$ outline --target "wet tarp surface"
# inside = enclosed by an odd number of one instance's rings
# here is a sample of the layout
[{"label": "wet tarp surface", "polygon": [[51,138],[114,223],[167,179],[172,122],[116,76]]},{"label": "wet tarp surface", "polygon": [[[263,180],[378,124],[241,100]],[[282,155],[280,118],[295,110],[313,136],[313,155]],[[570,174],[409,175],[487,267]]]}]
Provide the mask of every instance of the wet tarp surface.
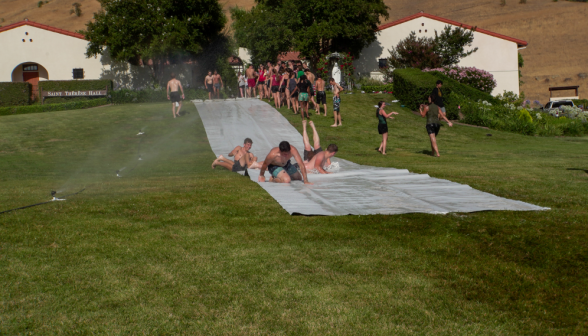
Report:
[{"label": "wet tarp surface", "polygon": [[[309,173],[309,180],[314,185],[305,185],[298,181],[288,184],[258,183],[259,170],[249,169],[248,173],[252,181],[259,184],[263,188],[290,214],[314,215],[349,215],[420,213],[443,214],[451,212],[472,212],[489,210],[537,211],[550,209],[523,202],[504,198],[476,190],[466,185],[431,177],[426,174],[414,174],[405,169],[384,168],[361,165],[335,157],[333,174],[323,175]],[[194,101],[202,120],[212,149],[215,154],[226,156],[235,146],[243,144],[243,140],[248,137],[253,140],[252,152],[262,161],[270,150],[285,139],[302,153],[303,149],[302,135],[281,114],[268,104],[256,99],[241,99],[210,102]],[[264,174],[269,179],[269,171]]]}]

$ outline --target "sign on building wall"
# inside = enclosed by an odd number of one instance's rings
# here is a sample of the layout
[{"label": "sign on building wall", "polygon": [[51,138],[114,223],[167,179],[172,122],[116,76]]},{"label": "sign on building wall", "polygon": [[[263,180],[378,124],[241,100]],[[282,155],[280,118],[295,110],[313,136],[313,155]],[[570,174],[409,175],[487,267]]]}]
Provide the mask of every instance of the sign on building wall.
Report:
[{"label": "sign on building wall", "polygon": [[87,90],[81,91],[42,91],[42,97],[62,97],[66,98],[71,97],[80,97],[103,96],[107,96],[107,90]]}]

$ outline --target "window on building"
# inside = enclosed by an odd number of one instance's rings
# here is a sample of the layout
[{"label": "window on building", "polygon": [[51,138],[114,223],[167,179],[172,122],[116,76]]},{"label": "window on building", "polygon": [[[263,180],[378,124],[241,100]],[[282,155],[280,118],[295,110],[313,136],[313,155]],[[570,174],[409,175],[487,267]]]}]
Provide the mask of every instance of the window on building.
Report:
[{"label": "window on building", "polygon": [[388,66],[387,61],[389,60],[385,59],[380,59],[378,60],[379,66],[380,69],[385,68]]},{"label": "window on building", "polygon": [[84,77],[84,70],[81,68],[76,68],[78,69],[73,69],[73,79],[83,79]]},{"label": "window on building", "polygon": [[23,71],[36,71],[34,72],[38,71],[38,65],[23,65]]}]

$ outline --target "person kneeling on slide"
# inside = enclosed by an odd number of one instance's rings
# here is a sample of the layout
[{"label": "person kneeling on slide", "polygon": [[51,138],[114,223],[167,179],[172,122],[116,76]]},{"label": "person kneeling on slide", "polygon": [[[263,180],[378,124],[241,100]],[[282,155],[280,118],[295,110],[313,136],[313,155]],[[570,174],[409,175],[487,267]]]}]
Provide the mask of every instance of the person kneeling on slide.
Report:
[{"label": "person kneeling on slide", "polygon": [[[308,181],[306,168],[302,159],[297,149],[286,141],[282,141],[279,146],[272,149],[268,154],[260,170],[259,182],[266,182],[264,174],[267,169],[272,176],[269,181],[279,183],[289,183],[293,180],[303,180],[305,184],[313,184]],[[293,156],[297,162],[297,164],[293,166],[290,162],[290,158]],[[300,173],[298,170],[299,167]]]},{"label": "person kneeling on slide", "polygon": [[440,118],[444,119],[448,124],[451,128],[453,124],[449,121],[445,115],[441,110],[436,104],[433,103],[428,106],[425,104],[420,104],[420,113],[423,118],[425,117],[427,118],[426,127],[427,132],[430,138],[432,151],[432,155],[436,157],[440,157],[439,153],[436,140],[441,125],[439,119]]},{"label": "person kneeling on slide", "polygon": [[259,168],[260,164],[256,162],[257,158],[253,154],[249,152],[252,146],[252,140],[249,138],[245,138],[243,146],[237,146],[229,153],[228,157],[235,157],[234,161],[226,158],[221,155],[211,164],[213,169],[218,165],[223,167],[234,172],[244,171],[248,168],[253,168],[251,169]]},{"label": "person kneeling on slide", "polygon": [[329,174],[324,169],[325,166],[331,165],[330,158],[334,156],[338,150],[337,146],[333,144],[329,145],[326,152],[324,152],[320,144],[320,139],[313,122],[312,121],[308,122],[313,130],[313,137],[314,149],[311,147],[307,131],[307,121],[303,119],[303,132],[304,152],[303,157],[305,166],[308,172],[315,171],[321,174]]}]

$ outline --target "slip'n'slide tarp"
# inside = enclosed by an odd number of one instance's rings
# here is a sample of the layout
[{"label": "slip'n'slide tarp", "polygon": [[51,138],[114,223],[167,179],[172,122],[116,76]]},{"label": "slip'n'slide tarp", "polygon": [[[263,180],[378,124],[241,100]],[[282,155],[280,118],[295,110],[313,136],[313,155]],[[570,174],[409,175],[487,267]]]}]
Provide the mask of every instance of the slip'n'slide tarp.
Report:
[{"label": "slip'n'slide tarp", "polygon": [[[314,185],[305,185],[301,182],[282,184],[268,182],[259,184],[290,214],[314,215],[350,215],[420,213],[443,214],[451,212],[472,212],[490,210],[534,211],[550,209],[523,202],[504,198],[476,190],[466,185],[431,177],[425,174],[414,174],[405,169],[383,168],[360,165],[343,159],[333,158],[339,167],[330,175],[309,174],[309,179]],[[244,138],[251,138],[253,142],[252,152],[262,161],[269,151],[285,140],[302,152],[303,142],[301,134],[277,111],[265,102],[255,99],[241,99],[209,102],[194,102],[202,120],[212,149],[215,154],[226,156],[235,146],[243,144]],[[249,169],[248,174],[253,182],[258,183],[259,170]],[[269,172],[264,173],[269,179]]]}]

